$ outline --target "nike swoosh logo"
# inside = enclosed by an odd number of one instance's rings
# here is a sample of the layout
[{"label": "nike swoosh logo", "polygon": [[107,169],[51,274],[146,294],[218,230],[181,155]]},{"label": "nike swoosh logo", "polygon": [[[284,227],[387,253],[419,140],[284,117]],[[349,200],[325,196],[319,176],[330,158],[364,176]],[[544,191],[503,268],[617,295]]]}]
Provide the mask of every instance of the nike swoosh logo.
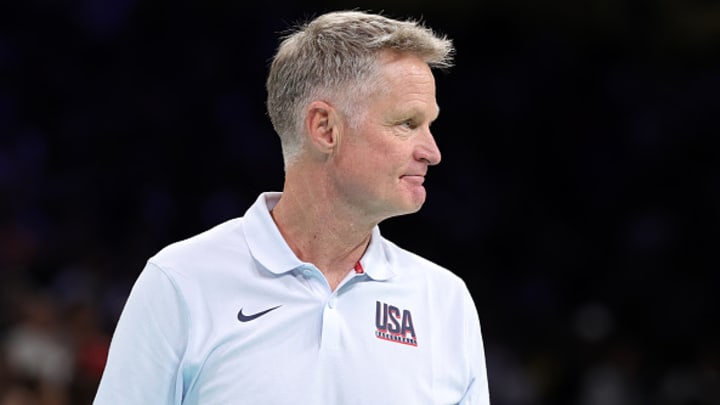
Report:
[{"label": "nike swoosh logo", "polygon": [[246,322],[251,321],[272,311],[280,307],[282,305],[279,305],[268,309],[254,314],[248,315],[243,314],[243,309],[241,308],[239,312],[237,317],[240,322]]}]

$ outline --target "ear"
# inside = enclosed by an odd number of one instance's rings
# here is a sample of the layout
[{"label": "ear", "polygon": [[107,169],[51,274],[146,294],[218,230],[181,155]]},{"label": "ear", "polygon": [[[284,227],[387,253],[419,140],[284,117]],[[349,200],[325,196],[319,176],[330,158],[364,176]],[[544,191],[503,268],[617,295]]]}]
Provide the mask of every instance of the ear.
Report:
[{"label": "ear", "polygon": [[340,118],[336,109],[329,103],[317,100],[312,102],[308,105],[305,122],[306,131],[313,149],[323,154],[331,154],[336,150],[340,140]]}]

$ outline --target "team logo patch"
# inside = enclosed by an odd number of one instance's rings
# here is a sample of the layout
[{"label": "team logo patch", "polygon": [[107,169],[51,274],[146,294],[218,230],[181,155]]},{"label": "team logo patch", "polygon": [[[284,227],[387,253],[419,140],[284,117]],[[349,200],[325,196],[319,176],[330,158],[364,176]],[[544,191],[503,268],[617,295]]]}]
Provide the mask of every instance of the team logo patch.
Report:
[{"label": "team logo patch", "polygon": [[417,339],[414,328],[411,312],[408,310],[402,310],[394,306],[376,301],[376,329],[375,334],[377,338],[393,342],[414,346],[418,345]]}]

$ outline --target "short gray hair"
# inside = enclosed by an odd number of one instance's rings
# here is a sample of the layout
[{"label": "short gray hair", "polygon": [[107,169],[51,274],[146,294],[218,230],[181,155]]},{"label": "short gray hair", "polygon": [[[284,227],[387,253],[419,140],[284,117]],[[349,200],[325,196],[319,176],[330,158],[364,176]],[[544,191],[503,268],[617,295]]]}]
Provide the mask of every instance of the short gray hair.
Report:
[{"label": "short gray hair", "polygon": [[335,103],[346,116],[352,106],[365,98],[377,87],[376,75],[380,51],[388,50],[415,55],[425,61],[430,67],[442,69],[452,67],[455,50],[452,41],[426,27],[416,20],[396,20],[381,15],[357,11],[336,11],[321,15],[308,23],[297,26],[283,38],[272,61],[266,83],[268,114],[275,130],[281,138],[284,161],[286,167],[296,159],[301,152],[305,105],[314,99],[320,98]]}]

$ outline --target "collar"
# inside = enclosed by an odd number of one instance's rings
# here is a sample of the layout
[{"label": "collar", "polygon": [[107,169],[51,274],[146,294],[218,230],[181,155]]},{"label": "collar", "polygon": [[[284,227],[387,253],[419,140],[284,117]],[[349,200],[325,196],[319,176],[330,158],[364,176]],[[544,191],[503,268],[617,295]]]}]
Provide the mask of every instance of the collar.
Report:
[{"label": "collar", "polygon": [[[303,265],[309,264],[302,261],[296,256],[283,237],[271,216],[270,212],[280,199],[282,192],[265,192],[260,194],[256,201],[246,212],[244,216],[244,233],[252,256],[267,269],[271,272],[278,275],[292,271]],[[359,262],[365,274],[373,280],[382,281],[390,279],[395,275],[392,269],[392,264],[383,247],[383,238],[380,233],[379,226],[373,228],[369,245]]]}]

